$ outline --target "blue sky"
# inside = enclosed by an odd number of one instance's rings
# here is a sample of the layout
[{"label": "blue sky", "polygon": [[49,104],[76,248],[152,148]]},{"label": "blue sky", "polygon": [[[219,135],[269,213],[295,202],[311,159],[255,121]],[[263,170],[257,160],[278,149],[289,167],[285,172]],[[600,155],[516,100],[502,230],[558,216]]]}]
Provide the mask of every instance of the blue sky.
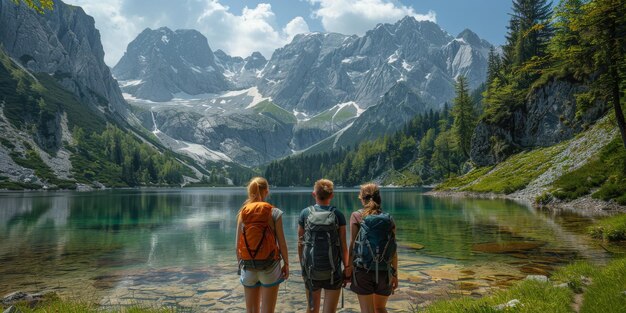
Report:
[{"label": "blue sky", "polygon": [[197,29],[206,36],[212,49],[221,49],[230,54],[244,57],[255,51],[259,51],[269,58],[274,50],[287,44],[296,34],[313,31],[327,31],[361,35],[379,23],[392,23],[409,14],[419,20],[432,20],[454,36],[467,27],[495,45],[503,44],[511,6],[511,0],[261,0],[245,1],[223,0],[65,0],[65,2],[80,6],[95,19],[96,27],[100,30],[105,53],[105,62],[110,66],[114,66],[123,54],[128,44],[146,27],[155,28],[166,26],[173,29],[186,28]]},{"label": "blue sky", "polygon": [[[435,12],[437,23],[445,30],[454,35],[459,33],[466,28],[473,30],[482,38],[494,44],[500,45],[504,43],[506,30],[508,24],[511,5],[511,0],[418,0],[408,1],[395,1],[407,6],[412,7],[419,13]],[[252,7],[260,3],[271,3],[280,24],[285,24],[295,16],[300,16],[304,17],[311,31],[324,31],[321,21],[312,16],[312,9],[316,8],[307,1],[299,0],[268,1],[257,0],[255,1],[223,1],[235,11],[241,11],[245,5]]]}]

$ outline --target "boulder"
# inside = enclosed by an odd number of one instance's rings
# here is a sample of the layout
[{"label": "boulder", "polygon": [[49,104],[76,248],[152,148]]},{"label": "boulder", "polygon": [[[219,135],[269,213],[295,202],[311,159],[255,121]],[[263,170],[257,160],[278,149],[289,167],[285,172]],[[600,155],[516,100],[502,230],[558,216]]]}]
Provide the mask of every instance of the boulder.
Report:
[{"label": "boulder", "polygon": [[529,275],[524,279],[527,280],[532,280],[540,282],[548,282],[549,280],[549,278],[547,276],[543,275]]},{"label": "boulder", "polygon": [[514,299],[504,304],[501,304],[494,307],[495,310],[500,311],[505,310],[509,308],[514,308],[518,306],[522,306],[521,302],[517,299]]}]

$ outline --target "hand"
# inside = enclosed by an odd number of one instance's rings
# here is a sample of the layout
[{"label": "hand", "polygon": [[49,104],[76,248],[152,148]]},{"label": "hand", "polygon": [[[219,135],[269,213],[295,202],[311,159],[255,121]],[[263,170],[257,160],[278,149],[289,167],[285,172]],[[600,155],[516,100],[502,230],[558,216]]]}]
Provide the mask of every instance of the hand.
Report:
[{"label": "hand", "polygon": [[282,267],[281,271],[283,280],[287,280],[289,277],[289,264],[287,264],[285,263]]},{"label": "hand", "polygon": [[348,268],[344,268],[344,270],[343,274],[344,278],[343,287],[346,287],[347,284],[351,282],[352,274],[353,274],[352,267],[346,267]]},{"label": "hand", "polygon": [[396,276],[392,276],[391,286],[392,288],[392,294],[398,287],[398,277]]}]

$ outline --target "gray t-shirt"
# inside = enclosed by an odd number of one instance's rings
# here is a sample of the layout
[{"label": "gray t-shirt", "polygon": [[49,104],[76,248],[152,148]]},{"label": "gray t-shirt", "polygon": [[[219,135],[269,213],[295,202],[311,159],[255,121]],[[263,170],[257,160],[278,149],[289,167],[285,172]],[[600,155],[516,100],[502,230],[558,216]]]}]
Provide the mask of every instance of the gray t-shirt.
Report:
[{"label": "gray t-shirt", "polygon": [[278,208],[274,207],[272,209],[272,218],[274,222],[277,222],[279,218],[283,215],[283,211]]}]

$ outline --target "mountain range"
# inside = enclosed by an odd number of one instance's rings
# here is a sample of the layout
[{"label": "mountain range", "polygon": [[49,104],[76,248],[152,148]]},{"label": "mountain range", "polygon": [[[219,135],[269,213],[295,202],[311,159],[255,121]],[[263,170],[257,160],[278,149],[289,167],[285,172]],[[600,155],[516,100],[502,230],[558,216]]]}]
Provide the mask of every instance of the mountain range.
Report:
[{"label": "mountain range", "polygon": [[488,52],[491,45],[468,29],[453,37],[433,22],[416,20],[408,16],[393,24],[380,24],[362,36],[350,36],[334,33],[311,33],[296,35],[289,44],[274,51],[269,60],[257,52],[245,58],[231,56],[220,50],[213,52],[204,36],[195,30],[146,29],[129,45],[125,54],[112,71],[134,112],[145,128],[154,131],[163,144],[178,152],[184,153],[198,160],[228,160],[248,166],[257,166],[288,155],[304,151],[322,151],[356,144],[361,141],[393,132],[417,114],[430,110],[439,110],[454,97],[454,80],[460,75],[467,76],[470,88],[476,88],[485,80]]}]

